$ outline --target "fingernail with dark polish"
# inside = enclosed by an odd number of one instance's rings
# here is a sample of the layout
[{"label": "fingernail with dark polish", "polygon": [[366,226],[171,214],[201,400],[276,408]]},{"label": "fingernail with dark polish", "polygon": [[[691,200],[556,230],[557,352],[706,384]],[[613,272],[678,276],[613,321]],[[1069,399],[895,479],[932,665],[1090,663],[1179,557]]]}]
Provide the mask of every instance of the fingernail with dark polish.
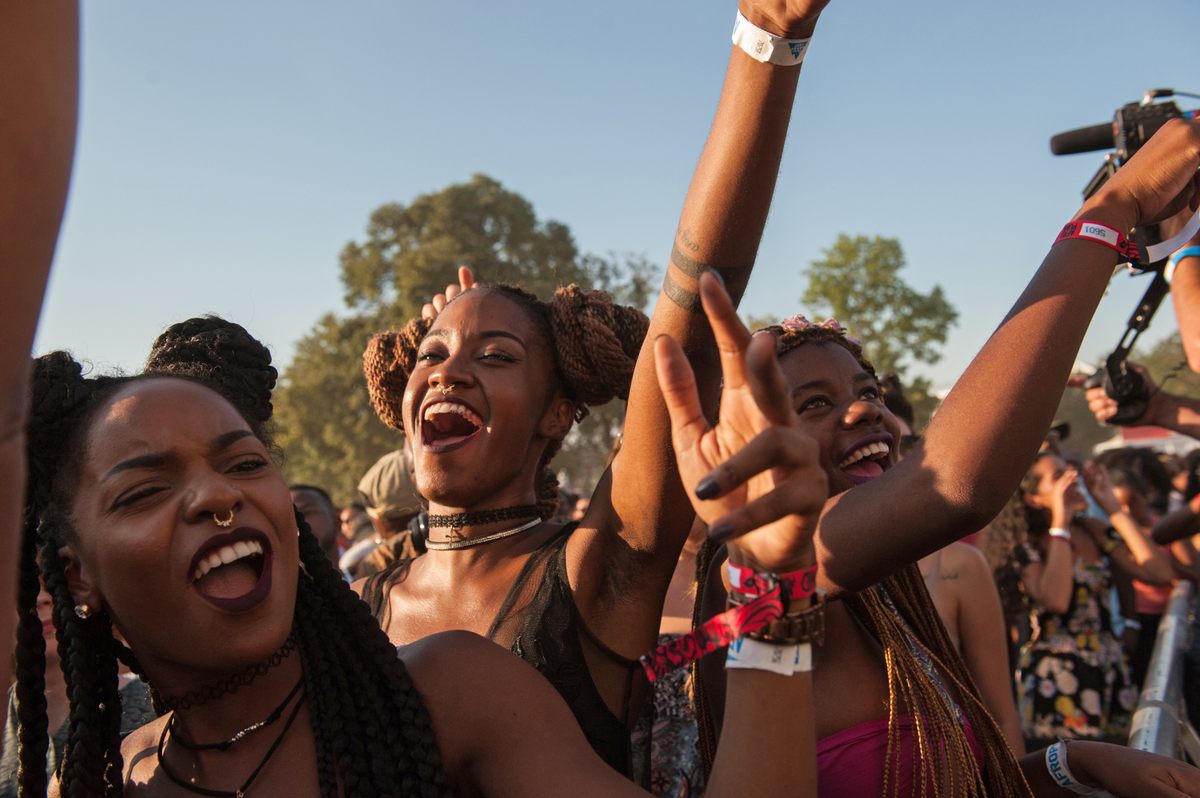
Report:
[{"label": "fingernail with dark polish", "polygon": [[720,489],[716,480],[711,477],[706,477],[698,483],[695,489],[696,496],[701,499],[711,499],[718,495]]},{"label": "fingernail with dark polish", "polygon": [[732,536],[735,531],[731,524],[721,523],[711,527],[708,533],[710,538],[716,542],[721,542]]}]

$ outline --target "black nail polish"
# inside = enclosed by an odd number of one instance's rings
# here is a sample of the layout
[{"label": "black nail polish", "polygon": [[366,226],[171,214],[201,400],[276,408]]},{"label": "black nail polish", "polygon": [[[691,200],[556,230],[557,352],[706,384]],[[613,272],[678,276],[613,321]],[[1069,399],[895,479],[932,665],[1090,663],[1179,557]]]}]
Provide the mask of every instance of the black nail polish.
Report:
[{"label": "black nail polish", "polygon": [[698,483],[695,489],[696,496],[701,499],[711,499],[718,495],[720,490],[718,483],[713,477],[706,477]]},{"label": "black nail polish", "polygon": [[722,542],[732,536],[735,530],[730,524],[724,523],[711,526],[708,532],[710,538],[715,542]]}]

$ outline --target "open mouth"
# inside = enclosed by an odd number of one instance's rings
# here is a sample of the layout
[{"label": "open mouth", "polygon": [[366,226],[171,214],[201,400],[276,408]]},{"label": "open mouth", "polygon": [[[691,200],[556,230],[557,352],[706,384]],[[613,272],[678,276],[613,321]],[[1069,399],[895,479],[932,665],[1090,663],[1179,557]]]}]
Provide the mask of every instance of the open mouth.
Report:
[{"label": "open mouth", "polygon": [[891,464],[891,448],[889,440],[885,438],[876,438],[869,441],[861,443],[849,452],[839,464],[840,468],[853,483],[859,484],[873,479],[881,475]]},{"label": "open mouth", "polygon": [[233,612],[241,612],[256,606],[264,600],[270,591],[272,553],[269,539],[260,531],[249,528],[240,528],[230,533],[214,536],[194,554],[189,570],[189,584],[202,598],[222,610]]},{"label": "open mouth", "polygon": [[485,426],[481,417],[470,407],[460,402],[439,401],[426,406],[423,412],[420,425],[423,446],[432,452],[446,452],[463,446],[481,432]]}]

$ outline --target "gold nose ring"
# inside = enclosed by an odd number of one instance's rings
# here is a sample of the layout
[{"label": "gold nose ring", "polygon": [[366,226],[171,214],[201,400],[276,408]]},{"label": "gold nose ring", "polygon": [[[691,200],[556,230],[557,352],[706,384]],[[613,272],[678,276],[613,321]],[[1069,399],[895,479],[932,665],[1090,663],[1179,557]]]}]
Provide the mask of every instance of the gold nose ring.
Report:
[{"label": "gold nose ring", "polygon": [[232,526],[234,519],[234,511],[231,507],[228,518],[224,519],[219,518],[217,514],[213,513],[212,515],[214,522],[218,527],[225,528]]},{"label": "gold nose ring", "polygon": [[454,388],[454,384],[450,384],[447,388],[447,386],[443,384],[438,386],[443,396],[443,397],[447,396],[452,392]]}]

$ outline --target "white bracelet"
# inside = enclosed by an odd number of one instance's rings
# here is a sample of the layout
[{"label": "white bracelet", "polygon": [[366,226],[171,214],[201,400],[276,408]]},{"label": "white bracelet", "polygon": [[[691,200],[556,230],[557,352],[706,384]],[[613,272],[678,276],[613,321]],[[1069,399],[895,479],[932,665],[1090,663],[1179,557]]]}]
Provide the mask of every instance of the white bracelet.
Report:
[{"label": "white bracelet", "polygon": [[1067,764],[1067,745],[1061,741],[1047,748],[1045,752],[1045,761],[1048,772],[1057,785],[1080,795],[1089,795],[1099,791],[1098,788],[1089,787],[1082,784],[1074,777]]},{"label": "white bracelet", "polygon": [[1071,535],[1068,529],[1058,527],[1052,527],[1047,534],[1052,538],[1056,538],[1065,540],[1069,542],[1071,539]]},{"label": "white bracelet", "polygon": [[737,14],[732,35],[732,42],[752,58],[760,62],[786,66],[799,66],[803,61],[812,38],[792,39],[776,36],[756,26],[745,18],[739,10]]},{"label": "white bracelet", "polygon": [[811,644],[805,643],[779,646],[747,638],[739,638],[731,643],[728,648],[726,669],[748,669],[763,670],[789,676],[798,672],[810,672],[812,668],[812,655]]}]

